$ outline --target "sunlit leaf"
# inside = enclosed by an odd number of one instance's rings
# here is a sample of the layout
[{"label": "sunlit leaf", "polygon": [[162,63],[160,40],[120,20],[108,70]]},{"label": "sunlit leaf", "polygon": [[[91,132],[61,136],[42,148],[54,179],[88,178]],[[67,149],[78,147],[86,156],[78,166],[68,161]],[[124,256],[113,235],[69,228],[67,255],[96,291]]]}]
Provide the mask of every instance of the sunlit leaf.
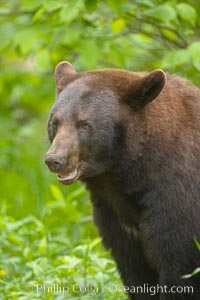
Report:
[{"label": "sunlit leaf", "polygon": [[79,0],[75,1],[69,0],[63,7],[63,8],[60,13],[60,21],[65,22],[63,23],[67,24],[71,23],[75,18],[77,18],[80,12],[83,8],[84,5],[82,0]]},{"label": "sunlit leaf", "polygon": [[176,19],[176,13],[175,9],[171,6],[167,4],[162,4],[164,5],[160,5],[153,7],[155,8],[149,9],[146,14],[156,19],[167,23],[168,22],[172,20]]},{"label": "sunlit leaf", "polygon": [[200,273],[200,267],[198,268],[197,268],[190,274],[183,275],[183,276],[181,277],[185,279],[190,278]]},{"label": "sunlit leaf", "polygon": [[82,41],[80,46],[81,54],[81,58],[80,56],[81,62],[85,65],[86,65],[90,68],[94,68],[98,60],[101,56],[101,48],[97,46],[97,44],[95,41],[91,40],[85,40],[87,41]]},{"label": "sunlit leaf", "polygon": [[92,241],[89,245],[89,249],[91,250],[103,241],[102,240],[101,238],[96,238],[96,239]]},{"label": "sunlit leaf", "polygon": [[46,8],[45,7],[41,7],[41,8],[37,10],[37,12],[33,15],[32,22],[36,22],[37,21],[45,14],[46,10]]},{"label": "sunlit leaf", "polygon": [[52,196],[53,196],[55,200],[60,200],[58,201],[62,200],[63,201],[65,199],[61,191],[56,185],[52,184],[50,186],[50,190],[52,194]]},{"label": "sunlit leaf", "polygon": [[121,18],[120,18],[118,19],[117,19],[112,22],[112,31],[116,33],[120,32],[121,31],[122,31],[125,26],[125,20]]},{"label": "sunlit leaf", "polygon": [[200,251],[200,242],[196,239],[194,239],[195,244],[199,251]]},{"label": "sunlit leaf", "polygon": [[39,249],[40,254],[44,254],[47,248],[47,240],[45,235],[43,238],[42,236],[42,238],[39,242],[38,247],[38,251]]},{"label": "sunlit leaf", "polygon": [[125,0],[117,0],[119,1],[111,0],[106,0],[107,2],[110,6],[111,7],[116,11],[119,11],[124,3],[125,3]]},{"label": "sunlit leaf", "polygon": [[188,51],[192,59],[194,65],[197,70],[200,71],[200,42],[196,42],[192,43],[188,48]]},{"label": "sunlit leaf", "polygon": [[177,12],[181,17],[183,19],[187,21],[193,25],[195,25],[197,18],[197,14],[194,8],[190,5],[186,3],[178,3],[177,6]]},{"label": "sunlit leaf", "polygon": [[32,11],[38,9],[42,4],[41,0],[32,0],[26,1],[28,0],[21,0],[19,1],[20,7],[20,9],[23,10],[28,11]]},{"label": "sunlit leaf", "polygon": [[42,2],[44,7],[47,9],[45,10],[52,11],[59,9],[63,6],[63,1],[48,0],[47,2],[47,0]]},{"label": "sunlit leaf", "polygon": [[36,54],[36,59],[37,65],[39,70],[43,71],[49,69],[51,65],[50,54],[48,50],[46,49],[41,49],[43,50],[39,50]]},{"label": "sunlit leaf", "polygon": [[67,201],[71,201],[71,200],[79,198],[81,196],[85,195],[86,193],[85,188],[83,187],[79,187],[81,188],[77,189],[74,191],[68,194],[67,198],[66,199]]},{"label": "sunlit leaf", "polygon": [[163,68],[167,68],[171,66],[181,66],[187,64],[191,62],[191,59],[189,54],[187,50],[183,49],[184,50],[180,49],[182,50],[178,50],[170,52],[165,56],[163,60],[161,65]]},{"label": "sunlit leaf", "polygon": [[17,32],[16,33],[13,39],[13,44],[16,46],[18,46],[23,54],[26,54],[38,48],[40,42],[39,33],[34,27],[29,27],[31,28],[24,28],[20,30]]}]

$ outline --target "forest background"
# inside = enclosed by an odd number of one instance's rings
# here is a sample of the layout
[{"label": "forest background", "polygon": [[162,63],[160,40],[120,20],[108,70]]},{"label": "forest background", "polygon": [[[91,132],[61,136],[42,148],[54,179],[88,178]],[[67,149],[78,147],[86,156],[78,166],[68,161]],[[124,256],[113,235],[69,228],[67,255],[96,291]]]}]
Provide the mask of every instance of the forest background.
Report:
[{"label": "forest background", "polygon": [[[109,252],[105,251],[92,220],[92,210],[88,194],[79,182],[65,188],[58,184],[54,175],[49,172],[44,164],[44,156],[49,144],[46,131],[46,125],[49,111],[55,97],[55,85],[52,71],[60,60],[69,60],[78,71],[99,68],[124,68],[135,71],[150,71],[156,68],[162,68],[166,71],[182,76],[200,86],[200,0],[177,1],[145,0],[138,1],[116,0],[99,1],[95,0],[43,0],[12,0],[1,1],[0,10],[0,103],[0,179],[0,299],[34,299],[109,299],[127,299],[127,295],[114,287],[122,285],[114,263],[110,256]],[[65,295],[46,289],[56,284],[61,288],[65,286],[70,289]],[[91,289],[99,288],[96,292]],[[74,291],[74,284],[78,284]],[[85,292],[84,287],[89,287]]]}]

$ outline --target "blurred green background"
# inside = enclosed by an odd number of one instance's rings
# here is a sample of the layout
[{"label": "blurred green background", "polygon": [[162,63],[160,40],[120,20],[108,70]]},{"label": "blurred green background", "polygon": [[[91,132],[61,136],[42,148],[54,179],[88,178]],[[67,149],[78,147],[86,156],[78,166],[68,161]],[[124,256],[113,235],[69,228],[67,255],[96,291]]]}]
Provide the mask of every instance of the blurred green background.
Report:
[{"label": "blurred green background", "polygon": [[[54,100],[55,90],[53,71],[56,64],[62,60],[69,60],[77,70],[83,70],[97,68],[124,68],[135,71],[149,71],[155,68],[160,68],[187,78],[195,84],[200,86],[200,0],[177,1],[143,0],[139,1],[115,0],[100,1],[96,0],[43,0],[11,0],[0,3],[0,95],[0,172],[1,176],[0,191],[0,299],[7,299],[123,299],[127,299],[127,295],[114,289],[104,288],[112,284],[121,285],[115,265],[108,252],[104,250],[92,221],[92,210],[89,200],[89,195],[79,183],[66,187],[59,185],[54,175],[49,172],[44,164],[44,156],[49,144],[46,131],[48,113]],[[45,283],[47,288],[57,284],[69,287],[69,291],[64,295],[51,290],[45,290]],[[85,291],[73,290],[74,283],[89,289]],[[98,291],[91,291],[98,287]]]}]

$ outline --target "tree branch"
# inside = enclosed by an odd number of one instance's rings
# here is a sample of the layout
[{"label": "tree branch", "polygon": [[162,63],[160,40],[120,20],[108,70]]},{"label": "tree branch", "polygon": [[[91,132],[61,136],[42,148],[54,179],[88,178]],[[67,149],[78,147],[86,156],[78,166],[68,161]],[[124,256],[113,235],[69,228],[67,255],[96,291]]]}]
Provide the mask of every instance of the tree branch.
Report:
[{"label": "tree branch", "polygon": [[[168,30],[174,33],[179,39],[182,43],[181,44],[176,42],[172,40],[169,41],[172,42],[178,46],[178,47],[183,48],[187,48],[188,44],[188,43],[180,33],[171,27],[169,26],[163,25],[147,19],[145,19],[139,16],[135,15],[134,16],[138,21],[143,22],[144,22],[158,28],[159,29],[163,29]],[[162,33],[162,35],[166,40],[166,38]]]},{"label": "tree branch", "polygon": [[27,14],[31,15],[35,14],[36,11],[8,11],[4,12],[0,12],[0,17],[4,17],[11,16],[20,15]]}]

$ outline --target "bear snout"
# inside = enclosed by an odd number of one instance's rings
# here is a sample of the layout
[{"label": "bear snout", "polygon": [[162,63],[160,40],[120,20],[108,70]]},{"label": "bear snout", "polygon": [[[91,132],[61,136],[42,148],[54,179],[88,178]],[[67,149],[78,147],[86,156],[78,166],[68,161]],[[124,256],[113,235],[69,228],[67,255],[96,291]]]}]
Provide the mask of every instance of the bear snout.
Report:
[{"label": "bear snout", "polygon": [[45,159],[45,163],[46,163],[48,167],[51,172],[59,173],[64,171],[65,168],[66,170],[66,166],[67,162],[65,158],[60,156],[56,154],[47,153]]}]

